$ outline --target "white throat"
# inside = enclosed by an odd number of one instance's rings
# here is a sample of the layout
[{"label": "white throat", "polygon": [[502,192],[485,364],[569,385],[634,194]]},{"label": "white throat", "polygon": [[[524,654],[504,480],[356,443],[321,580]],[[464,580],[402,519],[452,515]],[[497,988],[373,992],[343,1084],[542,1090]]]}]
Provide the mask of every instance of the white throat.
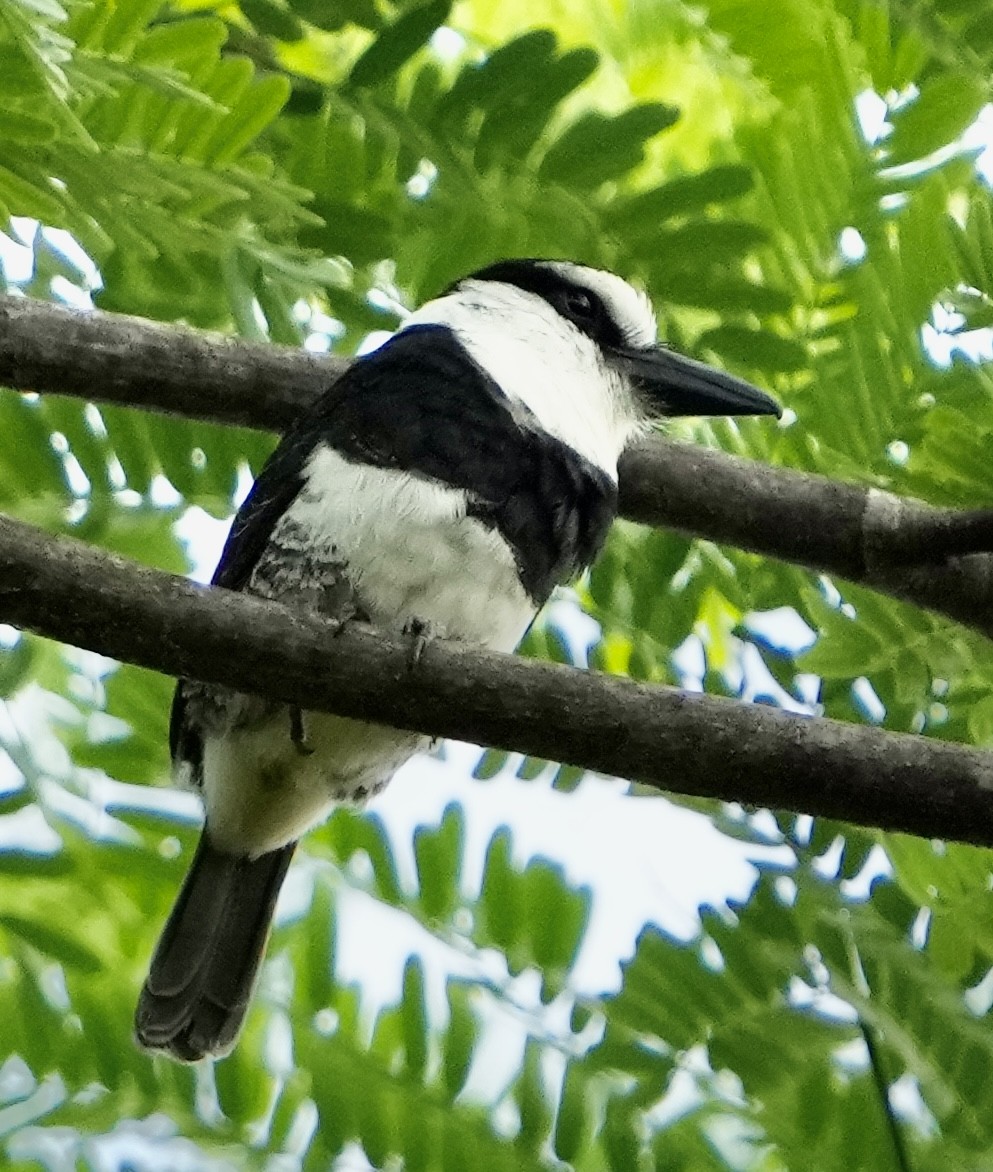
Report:
[{"label": "white throat", "polygon": [[538,296],[499,281],[464,281],[457,291],[425,304],[405,321],[404,326],[436,324],[451,327],[461,345],[512,401],[527,407],[543,429],[585,457],[616,481],[618,457],[633,435],[641,430],[643,422],[624,378],[605,365],[598,345],[563,320],[550,305]]}]

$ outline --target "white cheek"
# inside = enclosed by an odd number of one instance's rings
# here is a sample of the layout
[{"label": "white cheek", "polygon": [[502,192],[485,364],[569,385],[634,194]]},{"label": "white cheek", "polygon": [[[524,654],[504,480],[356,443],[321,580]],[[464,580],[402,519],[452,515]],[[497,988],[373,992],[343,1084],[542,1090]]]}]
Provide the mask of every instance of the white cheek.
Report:
[{"label": "white cheek", "polygon": [[640,414],[623,379],[605,367],[597,344],[569,326],[543,300],[499,284],[499,297],[479,282],[479,293],[452,295],[427,304],[404,324],[445,324],[453,330],[462,346],[511,401],[523,404],[536,418],[544,430],[573,449],[617,481],[617,460],[640,423]]}]

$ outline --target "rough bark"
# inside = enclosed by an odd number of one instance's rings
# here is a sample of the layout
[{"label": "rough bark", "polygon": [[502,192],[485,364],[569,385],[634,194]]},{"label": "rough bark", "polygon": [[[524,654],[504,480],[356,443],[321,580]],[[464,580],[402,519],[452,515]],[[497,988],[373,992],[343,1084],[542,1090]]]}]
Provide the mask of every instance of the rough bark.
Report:
[{"label": "rough bark", "polygon": [[416,662],[409,639],[381,636],[355,624],[340,631],[313,616],[139,566],[68,538],[52,538],[23,523],[0,517],[0,620],[79,646],[158,670],[259,692],[301,705],[510,749],[631,778],[661,789],[827,816],[892,830],[988,845],[993,844],[993,757],[971,748],[829,720],[798,717],[779,711],[541,662],[488,653],[439,639],[429,642]]}]

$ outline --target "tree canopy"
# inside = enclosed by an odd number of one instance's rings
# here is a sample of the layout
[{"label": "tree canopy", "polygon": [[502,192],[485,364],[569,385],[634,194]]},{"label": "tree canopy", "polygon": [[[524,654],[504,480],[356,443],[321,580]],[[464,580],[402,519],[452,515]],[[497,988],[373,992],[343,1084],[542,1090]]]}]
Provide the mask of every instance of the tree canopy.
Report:
[{"label": "tree canopy", "polygon": [[[772,0],[395,3],[384,0],[0,0],[0,262],[6,292],[349,356],[453,279],[505,255],[564,256],[623,273],[650,292],[666,341],[763,384],[788,408],[782,423],[679,422],[668,435],[704,447],[959,509],[992,505],[993,209],[988,166],[993,13],[969,0]],[[0,1130],[9,1167],[536,1169],[980,1169],[993,1145],[993,924],[988,850],[710,800],[625,794],[594,840],[603,875],[626,849],[608,830],[633,825],[647,801],[705,828],[715,856],[753,859],[754,879],[733,900],[716,896],[681,935],[650,910],[615,980],[576,977],[605,901],[601,885],[574,881],[568,849],[547,858],[474,804],[515,774],[521,803],[556,812],[611,785],[578,769],[490,749],[475,757],[478,783],[411,833],[382,797],[367,813],[339,810],[300,852],[245,1037],[230,1059],[194,1070],[147,1058],[130,1040],[133,999],[197,833],[195,805],[166,791],[169,678],[5,627],[0,662]],[[993,741],[993,648],[981,631],[858,584],[704,539],[620,521],[590,576],[551,606],[522,649],[527,656],[583,664],[588,650],[575,602],[591,617],[589,662],[612,673],[981,748]],[[154,413],[41,387],[0,393],[0,512],[164,570],[187,573],[274,444],[265,431]],[[411,940],[396,973],[382,977],[360,961],[375,931]]]}]

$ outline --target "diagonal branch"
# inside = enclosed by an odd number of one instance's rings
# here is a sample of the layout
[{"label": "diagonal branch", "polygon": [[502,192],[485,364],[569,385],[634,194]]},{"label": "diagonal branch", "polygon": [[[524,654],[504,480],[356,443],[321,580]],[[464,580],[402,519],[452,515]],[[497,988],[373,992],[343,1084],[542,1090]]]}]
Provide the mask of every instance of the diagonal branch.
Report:
[{"label": "diagonal branch", "polygon": [[152,669],[267,694],[289,703],[501,747],[635,779],[660,789],[805,812],[890,829],[987,845],[993,844],[993,757],[968,747],[829,720],[797,717],[784,712],[541,662],[484,652],[440,639],[430,642],[414,665],[409,641],[353,625],[340,632],[320,618],[218,588],[207,588],[127,561],[68,538],[53,538],[23,523],[0,517],[0,620]]},{"label": "diagonal branch", "polygon": [[[685,532],[837,575],[944,614],[993,637],[993,557],[982,553],[935,565],[934,556],[988,549],[993,529],[988,515],[937,508],[906,498],[654,437],[625,455],[621,465],[621,510],[629,519]],[[276,430],[284,429],[343,370],[343,361],[282,347],[250,343],[124,316],[80,312],[23,298],[0,296],[0,383],[19,390],[45,391],[194,417]]]},{"label": "diagonal branch", "polygon": [[657,438],[626,453],[621,463],[621,512],[630,519],[677,530],[835,575],[944,614],[993,638],[993,555],[978,553],[936,564],[919,559],[926,550],[929,560],[938,549],[970,548],[969,538],[987,538],[990,526],[975,523],[980,514],[933,507],[917,500],[835,481],[820,475],[769,466],[716,451]]}]

